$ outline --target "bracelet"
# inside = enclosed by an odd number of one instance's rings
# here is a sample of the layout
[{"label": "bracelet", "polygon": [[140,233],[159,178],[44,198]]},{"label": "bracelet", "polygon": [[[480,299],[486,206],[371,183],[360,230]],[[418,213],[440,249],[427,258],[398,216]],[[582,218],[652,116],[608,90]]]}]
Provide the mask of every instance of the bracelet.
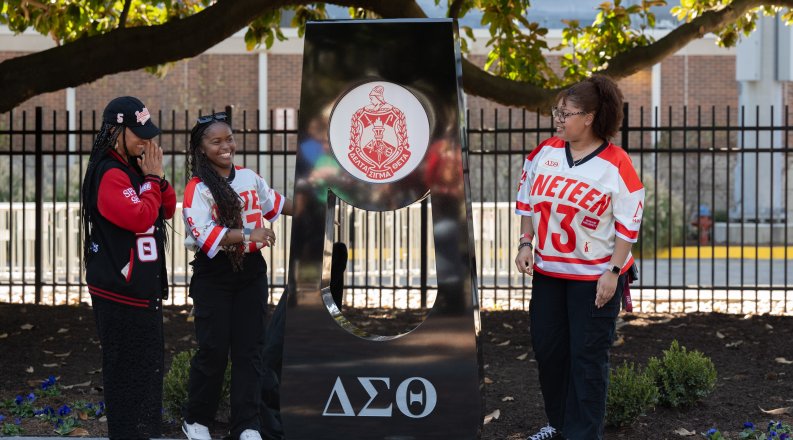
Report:
[{"label": "bracelet", "polygon": [[527,232],[520,235],[519,240],[524,238],[530,240],[530,241],[533,240],[533,234],[531,234]]},{"label": "bracelet", "polygon": [[531,242],[522,242],[524,243],[520,243],[518,247],[518,251],[523,250],[521,249],[525,247],[529,247],[529,249],[533,251],[533,246]]}]

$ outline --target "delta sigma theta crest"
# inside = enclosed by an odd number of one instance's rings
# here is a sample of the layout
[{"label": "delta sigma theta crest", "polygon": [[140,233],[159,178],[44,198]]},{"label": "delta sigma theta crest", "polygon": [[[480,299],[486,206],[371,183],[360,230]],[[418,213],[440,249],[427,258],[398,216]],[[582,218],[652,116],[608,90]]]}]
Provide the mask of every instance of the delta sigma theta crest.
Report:
[{"label": "delta sigma theta crest", "polygon": [[429,134],[429,124],[426,112],[416,97],[406,89],[396,84],[378,81],[362,84],[349,91],[339,102],[330,117],[330,143],[339,162],[350,174],[362,180],[374,183],[384,183],[398,180],[410,173],[421,161],[425,153]]}]

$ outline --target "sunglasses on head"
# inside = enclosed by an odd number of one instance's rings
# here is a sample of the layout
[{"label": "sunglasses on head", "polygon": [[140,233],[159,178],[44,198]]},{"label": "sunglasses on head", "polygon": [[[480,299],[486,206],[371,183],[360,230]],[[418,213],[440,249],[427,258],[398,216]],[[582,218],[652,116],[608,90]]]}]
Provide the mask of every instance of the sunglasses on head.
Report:
[{"label": "sunglasses on head", "polygon": [[214,121],[219,121],[226,122],[228,119],[228,115],[224,112],[219,112],[210,115],[200,116],[196,119],[198,124],[205,124]]}]

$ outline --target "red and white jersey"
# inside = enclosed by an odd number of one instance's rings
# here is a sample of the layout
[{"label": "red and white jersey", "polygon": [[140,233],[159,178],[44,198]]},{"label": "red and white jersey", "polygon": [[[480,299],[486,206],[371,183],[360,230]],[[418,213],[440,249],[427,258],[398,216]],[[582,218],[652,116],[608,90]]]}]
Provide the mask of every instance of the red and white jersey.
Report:
[{"label": "red and white jersey", "polygon": [[[534,269],[540,273],[560,278],[580,280],[597,280],[607,269],[615,247],[615,236],[630,242],[637,242],[642,216],[645,190],[626,152],[621,148],[609,142],[575,165],[565,146],[565,141],[557,137],[553,137],[539,144],[526,158],[517,192],[516,214],[531,217],[536,238]],[[622,271],[627,271],[634,258],[629,254]]]},{"label": "red and white jersey", "polygon": [[[211,259],[217,254],[219,244],[229,229],[216,223],[216,205],[209,189],[197,176],[189,181],[185,190],[183,204],[183,217],[187,233],[185,235],[185,247],[194,251],[201,250]],[[232,188],[239,194],[242,205],[242,219],[243,227],[252,229],[262,227],[264,219],[273,223],[282,211],[285,201],[283,196],[271,188],[263,178],[253,171],[247,168],[235,167],[229,181]],[[244,242],[245,252],[253,252],[264,247],[264,243]]]}]

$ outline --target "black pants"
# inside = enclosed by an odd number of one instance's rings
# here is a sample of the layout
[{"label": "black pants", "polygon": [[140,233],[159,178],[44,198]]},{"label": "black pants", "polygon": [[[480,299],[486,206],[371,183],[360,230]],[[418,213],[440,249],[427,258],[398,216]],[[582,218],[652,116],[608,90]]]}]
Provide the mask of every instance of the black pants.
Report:
[{"label": "black pants", "polygon": [[539,370],[539,379],[549,423],[570,440],[583,440],[602,439],[609,371],[609,350],[615,334],[615,320],[619,312],[622,293],[624,286],[624,276],[619,277],[615,296],[600,309],[594,307],[597,281],[575,281],[545,276],[535,271],[530,309],[530,328],[533,347]]},{"label": "black pants", "polygon": [[229,273],[223,278],[201,276],[197,268],[191,281],[190,294],[194,302],[196,338],[199,348],[191,363],[189,383],[189,397],[185,417],[188,423],[197,422],[207,426],[213,422],[218,406],[227,362],[231,357],[231,410],[230,433],[233,438],[237,438],[241,432],[247,429],[260,430],[259,409],[261,401],[262,349],[264,344],[268,291],[266,272],[261,272],[252,277],[250,273]]},{"label": "black pants", "polygon": [[162,396],[164,361],[164,347],[162,309],[152,310],[133,307],[93,297],[92,301],[98,333],[102,348],[102,364],[104,395],[108,422],[108,435],[110,439],[133,439],[156,438],[161,436],[162,420]]}]

